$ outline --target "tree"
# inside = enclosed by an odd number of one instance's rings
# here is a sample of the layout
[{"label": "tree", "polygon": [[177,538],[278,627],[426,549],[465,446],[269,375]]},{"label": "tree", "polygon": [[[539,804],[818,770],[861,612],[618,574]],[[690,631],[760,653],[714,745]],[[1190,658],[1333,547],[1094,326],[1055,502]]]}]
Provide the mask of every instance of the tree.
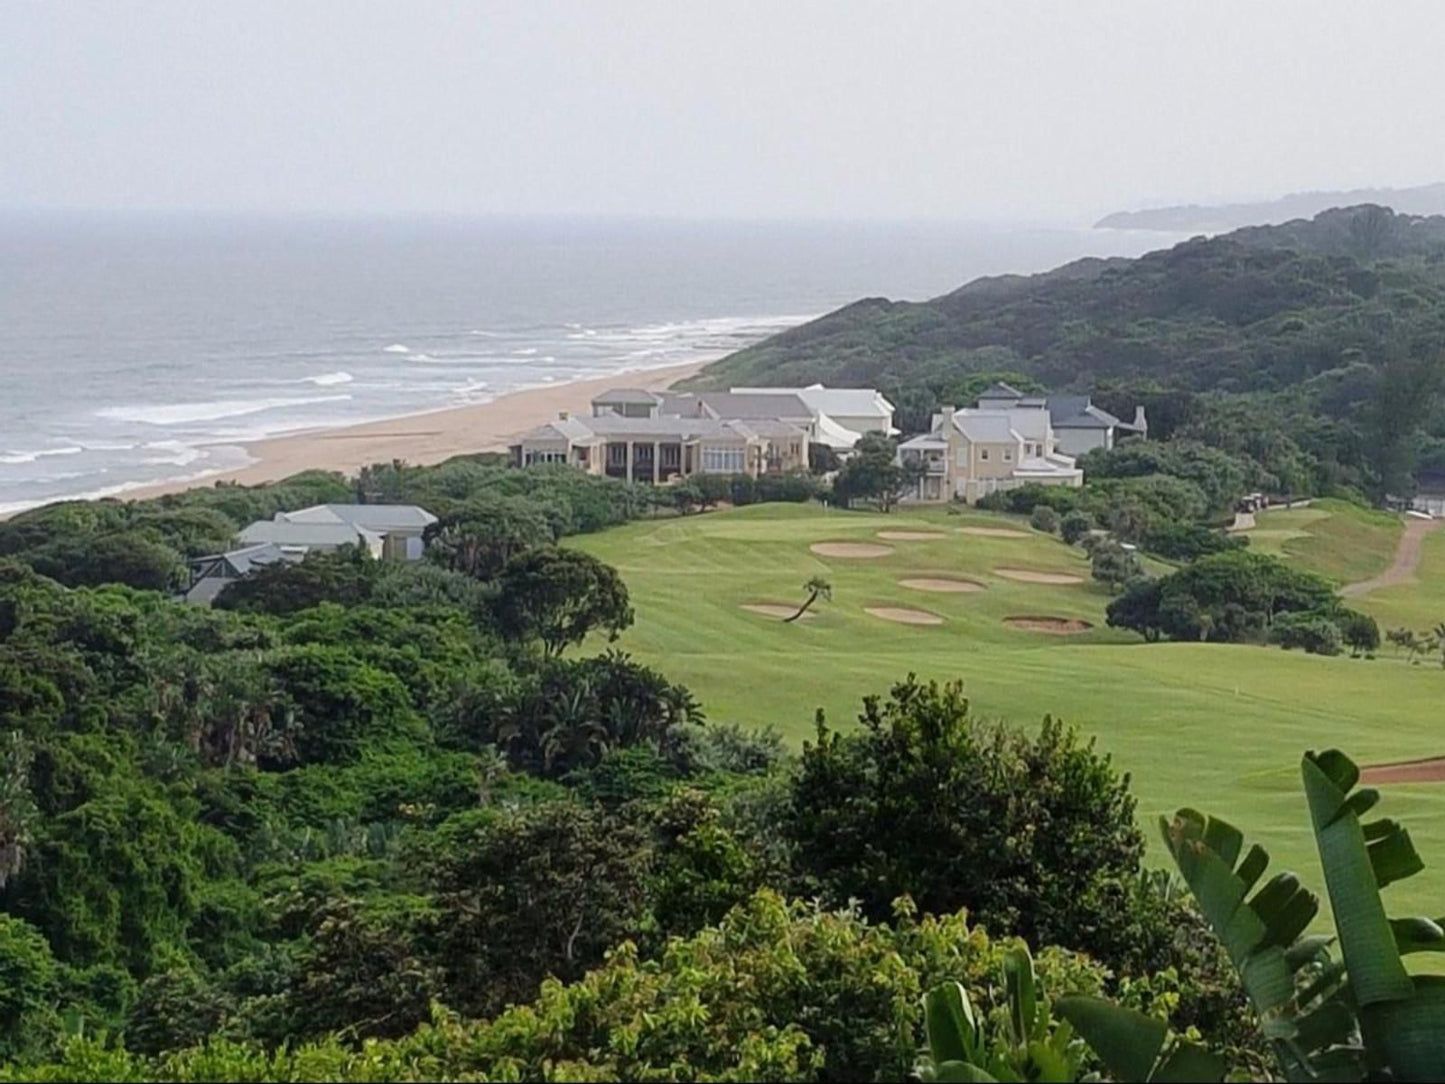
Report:
[{"label": "tree", "polygon": [[990,928],[1016,932],[1030,940],[1087,950],[1112,944],[1111,924],[1129,925],[1128,909],[1100,902],[1121,879],[1136,877],[1144,844],[1133,821],[1134,801],[1110,762],[1059,722],[1047,718],[1036,737],[974,720],[959,685],[921,684],[911,676],[885,699],[866,697],[858,731],[835,732],[819,717],[816,742],[806,744],[783,828],[796,847],[804,894],[818,894],[837,905],[856,898],[868,916],[886,918],[894,896],[906,892],[924,912],[947,913],[961,907]]},{"label": "tree", "polygon": [[912,462],[902,466],[897,461],[897,444],[892,438],[880,433],[866,433],[857,443],[833,482],[834,498],[846,508],[855,500],[874,500],[885,513],[890,510],[899,497],[918,477],[923,465]]},{"label": "tree", "polygon": [[1106,585],[1112,592],[1117,592],[1132,581],[1143,576],[1143,570],[1136,553],[1113,540],[1105,539],[1093,546],[1091,552],[1091,571],[1094,579]]},{"label": "tree", "polygon": [[1065,514],[1060,522],[1060,533],[1063,540],[1068,544],[1073,545],[1085,538],[1094,527],[1093,515],[1081,510],[1075,510]]},{"label": "tree", "polygon": [[1333,618],[1340,629],[1344,642],[1351,650],[1353,654],[1369,653],[1378,649],[1381,642],[1381,634],[1378,624],[1374,618],[1360,612],[1341,607]]},{"label": "tree", "polygon": [[60,1023],[54,1007],[60,976],[46,938],[29,923],[0,912],[0,1063],[43,1051]]},{"label": "tree", "polygon": [[291,614],[329,602],[345,606],[360,605],[368,600],[380,572],[379,563],[359,546],[344,546],[333,552],[310,552],[299,562],[279,560],[255,569],[246,575],[227,584],[216,597],[213,604],[217,609],[277,615]]},{"label": "tree", "polygon": [[522,808],[476,810],[456,814],[439,827],[416,861],[437,902],[440,958],[448,972],[448,991],[457,1008],[480,1015],[492,1014],[510,1002],[532,999],[540,982],[550,974],[572,981],[600,962],[605,951],[638,934],[644,918],[650,855],[646,837],[634,826],[571,801],[554,801]]},{"label": "tree", "polygon": [[557,535],[539,503],[526,497],[508,496],[475,499],[428,527],[426,533],[428,559],[479,580],[490,580],[515,556],[527,550],[555,542]]},{"label": "tree", "polygon": [[803,616],[820,596],[832,601],[832,587],[830,581],[820,576],[813,576],[803,586],[803,590],[808,593],[808,597],[795,613],[783,620],[787,622],[792,622]]},{"label": "tree", "polygon": [[633,623],[633,613],[625,586],[614,569],[590,555],[574,550],[545,547],[529,551],[510,561],[498,577],[493,609],[500,630],[520,640],[539,640],[547,657],[556,656],[567,646],[579,643],[594,629],[606,630],[611,640]]},{"label": "tree", "polygon": [[1286,649],[1299,648],[1310,654],[1331,656],[1339,654],[1343,641],[1339,625],[1329,615],[1311,612],[1282,613],[1272,624],[1270,630],[1271,640]]}]

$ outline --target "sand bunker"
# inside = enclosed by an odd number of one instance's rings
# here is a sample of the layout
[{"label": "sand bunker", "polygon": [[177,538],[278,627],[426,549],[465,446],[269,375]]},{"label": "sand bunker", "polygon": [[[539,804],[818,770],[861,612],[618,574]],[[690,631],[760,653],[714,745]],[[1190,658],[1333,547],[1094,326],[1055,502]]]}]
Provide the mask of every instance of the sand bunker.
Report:
[{"label": "sand bunker", "polygon": [[937,615],[928,612],[906,608],[888,607],[866,607],[865,612],[878,618],[892,622],[915,625],[939,625],[943,624],[943,619]]},{"label": "sand bunker", "polygon": [[[759,603],[757,604],[743,604],[740,608],[749,612],[773,618],[784,619],[791,617],[797,612],[798,606]],[[800,620],[808,620],[816,617],[815,613],[810,610],[803,613]]]},{"label": "sand bunker", "polygon": [[1088,631],[1093,626],[1090,622],[1079,619],[1053,616],[1017,616],[1004,618],[1004,623],[1009,627],[1058,635],[1070,635]]},{"label": "sand bunker", "polygon": [[1428,759],[1364,767],[1361,771],[1360,782],[1368,784],[1423,783],[1445,782],[1445,756]]},{"label": "sand bunker", "polygon": [[984,537],[1013,538],[1024,538],[1029,537],[1027,532],[1013,529],[981,527],[960,527],[955,529],[959,533]]},{"label": "sand bunker", "polygon": [[1028,583],[1058,585],[1070,585],[1084,583],[1082,577],[1066,573],[1046,572],[1032,570],[1011,568],[1001,568],[993,570],[994,574],[1007,579]]},{"label": "sand bunker", "polygon": [[970,580],[947,578],[911,578],[898,581],[901,586],[916,590],[941,593],[962,593],[985,591],[984,585]]},{"label": "sand bunker", "polygon": [[915,541],[934,540],[947,537],[944,532],[897,530],[886,530],[877,532],[877,537],[889,541]]},{"label": "sand bunker", "polygon": [[886,556],[893,552],[892,547],[873,543],[831,542],[820,542],[810,546],[811,551],[820,556],[846,558],[874,558]]}]

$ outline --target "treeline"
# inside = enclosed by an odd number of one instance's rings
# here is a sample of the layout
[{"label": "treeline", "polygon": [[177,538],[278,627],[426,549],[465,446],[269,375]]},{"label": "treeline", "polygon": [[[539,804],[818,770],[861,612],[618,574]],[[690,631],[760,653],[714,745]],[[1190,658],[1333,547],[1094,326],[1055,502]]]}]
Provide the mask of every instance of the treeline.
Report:
[{"label": "treeline", "polygon": [[1136,259],[1081,260],[1045,274],[982,279],[926,303],[863,300],[716,362],[696,382],[710,386],[825,383],[879,386],[899,407],[898,425],[907,432],[920,432],[939,405],[970,405],[984,375],[1012,374],[1020,388],[1091,393],[1098,404],[1128,419],[1137,403],[1146,405],[1153,439],[1192,439],[1252,459],[1286,494],[1410,494],[1417,474],[1445,474],[1445,415],[1438,397],[1445,367],[1445,223],[1366,206],[1324,213],[1313,220],[1189,241]]},{"label": "treeline", "polygon": [[738,505],[767,501],[804,501],[820,495],[822,486],[807,472],[763,477],[702,475],[676,486],[656,487],[593,476],[559,465],[541,465],[518,471],[502,465],[497,455],[462,456],[436,466],[420,467],[397,462],[364,468],[354,478],[316,470],[257,487],[223,484],[140,501],[76,501],[53,503],[0,522],[0,558],[12,558],[69,587],[121,583],[143,590],[177,592],[188,587],[188,560],[234,548],[237,533],[254,521],[321,503],[416,503],[451,525],[497,519],[532,542],[544,536],[550,541],[603,529],[652,514],[704,510],[723,502]]}]

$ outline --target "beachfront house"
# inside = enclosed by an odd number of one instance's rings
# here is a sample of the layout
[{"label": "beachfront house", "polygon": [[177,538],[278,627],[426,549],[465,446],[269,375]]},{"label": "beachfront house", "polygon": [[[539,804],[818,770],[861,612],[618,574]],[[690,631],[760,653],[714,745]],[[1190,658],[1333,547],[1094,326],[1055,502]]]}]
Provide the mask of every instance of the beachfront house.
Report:
[{"label": "beachfront house", "polygon": [[[846,455],[865,431],[892,432],[892,405],[872,389],[826,389],[818,385],[805,389],[734,389],[728,392],[654,392],[623,388],[606,391],[592,400],[590,416],[581,417],[562,411],[556,419],[523,433],[509,449],[515,466],[560,462],[591,473],[657,485],[701,473],[762,475],[807,468],[809,444],[820,443]],[[845,416],[861,428],[852,429],[817,407],[823,401],[855,412]]]},{"label": "beachfront house", "polygon": [[190,602],[209,606],[226,584],[278,560],[299,561],[309,554],[334,552],[346,546],[357,546],[379,560],[420,560],[424,550],[424,532],[437,518],[418,506],[326,504],[291,512],[279,512],[270,520],[257,520],[238,533],[239,548],[190,561],[191,581],[184,598]]},{"label": "beachfront house", "polygon": [[425,530],[438,519],[425,509],[412,505],[368,504],[324,504],[296,511],[278,514],[277,518],[293,524],[347,525],[381,538],[380,558],[392,560],[418,560],[423,556]]}]

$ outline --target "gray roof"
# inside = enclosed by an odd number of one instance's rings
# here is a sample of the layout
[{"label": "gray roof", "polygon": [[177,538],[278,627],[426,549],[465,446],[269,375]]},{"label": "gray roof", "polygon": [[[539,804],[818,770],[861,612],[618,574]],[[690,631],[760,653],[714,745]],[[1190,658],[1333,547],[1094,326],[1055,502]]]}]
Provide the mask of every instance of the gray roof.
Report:
[{"label": "gray roof", "polygon": [[420,507],[413,505],[370,504],[325,504],[282,514],[278,517],[292,523],[347,523],[380,532],[395,530],[420,530],[436,522],[436,517]]},{"label": "gray roof", "polygon": [[759,419],[740,419],[732,421],[732,428],[759,436],[770,438],[801,437],[805,435],[805,430],[785,420],[774,418],[761,418]]},{"label": "gray roof", "polygon": [[602,419],[584,419],[570,416],[565,419],[559,418],[524,432],[517,438],[518,443],[547,441],[564,442],[571,440],[585,440],[595,435],[590,423]]},{"label": "gray roof", "polygon": [[1009,412],[1003,411],[980,411],[976,412],[958,411],[953,415],[953,424],[970,442],[997,443],[1009,443],[1022,441],[1021,436],[1014,430]]},{"label": "gray roof", "polygon": [[591,401],[596,404],[610,405],[617,404],[634,404],[641,403],[655,405],[661,401],[661,397],[647,390],[620,388],[607,390],[594,397]]},{"label": "gray roof", "polygon": [[1109,413],[1093,405],[1088,396],[1053,396],[1048,401],[1051,422],[1055,428],[1088,429],[1103,429],[1121,425],[1121,421]]},{"label": "gray roof", "polygon": [[784,419],[789,418],[812,419],[813,412],[797,394],[780,394],[725,392],[702,392],[696,397],[721,420]]},{"label": "gray roof", "polygon": [[894,407],[880,392],[871,388],[828,388],[820,383],[801,388],[733,387],[731,393],[750,395],[796,395],[811,411],[847,417],[874,417],[885,419],[892,414]]},{"label": "gray roof", "polygon": [[897,445],[900,450],[934,450],[947,448],[947,441],[940,434],[933,433],[929,434],[916,436]]},{"label": "gray roof", "polygon": [[614,415],[603,416],[587,419],[587,423],[597,435],[609,437],[622,437],[635,436],[641,438],[671,437],[681,440],[688,440],[706,437],[729,437],[737,435],[724,421],[712,418],[668,417],[630,418]]},{"label": "gray roof", "polygon": [[239,532],[239,540],[250,545],[269,541],[282,546],[339,546],[374,542],[380,537],[368,528],[346,523],[297,523],[273,520],[258,520]]}]

